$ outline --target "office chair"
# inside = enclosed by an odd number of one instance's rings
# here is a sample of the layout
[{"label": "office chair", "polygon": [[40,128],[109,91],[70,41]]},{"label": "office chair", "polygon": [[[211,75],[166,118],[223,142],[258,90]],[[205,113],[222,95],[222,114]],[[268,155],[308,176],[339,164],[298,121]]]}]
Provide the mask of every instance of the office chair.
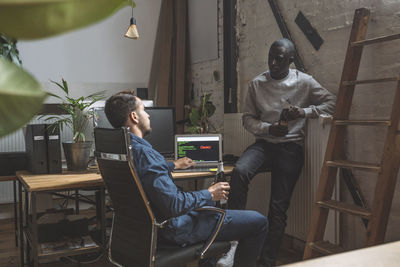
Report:
[{"label": "office chair", "polygon": [[113,220],[109,245],[109,258],[112,263],[119,266],[153,267],[182,266],[186,263],[198,259],[216,256],[227,252],[230,248],[230,242],[213,242],[222,224],[225,214],[224,210],[213,207],[204,207],[199,210],[211,210],[221,213],[220,219],[210,237],[206,242],[182,247],[178,245],[166,248],[157,248],[157,231],[168,222],[159,222],[155,217],[146,194],[143,189],[133,163],[130,142],[130,137],[126,128],[116,129],[94,128],[96,156],[100,171],[103,178],[114,208]]}]

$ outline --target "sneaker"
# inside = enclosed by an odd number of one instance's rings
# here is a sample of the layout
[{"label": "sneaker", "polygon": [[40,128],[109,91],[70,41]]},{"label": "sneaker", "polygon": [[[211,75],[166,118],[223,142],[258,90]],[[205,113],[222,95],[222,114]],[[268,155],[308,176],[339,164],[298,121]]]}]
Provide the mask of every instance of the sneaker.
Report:
[{"label": "sneaker", "polygon": [[232,267],[234,262],[234,257],[235,253],[238,243],[238,241],[231,241],[231,246],[230,250],[219,259],[217,263],[217,267]]}]

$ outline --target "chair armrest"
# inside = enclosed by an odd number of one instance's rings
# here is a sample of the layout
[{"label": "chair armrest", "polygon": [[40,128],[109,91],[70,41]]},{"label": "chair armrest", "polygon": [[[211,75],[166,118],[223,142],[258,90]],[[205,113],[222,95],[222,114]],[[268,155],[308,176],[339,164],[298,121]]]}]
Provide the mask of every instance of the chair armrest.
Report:
[{"label": "chair armrest", "polygon": [[224,220],[226,212],[224,209],[216,208],[218,207],[208,206],[203,206],[205,207],[197,208],[196,211],[214,211],[220,213],[221,215],[213,231],[210,235],[208,239],[204,245],[200,252],[200,258],[203,259],[205,254],[214,241],[216,237],[220,230]]}]

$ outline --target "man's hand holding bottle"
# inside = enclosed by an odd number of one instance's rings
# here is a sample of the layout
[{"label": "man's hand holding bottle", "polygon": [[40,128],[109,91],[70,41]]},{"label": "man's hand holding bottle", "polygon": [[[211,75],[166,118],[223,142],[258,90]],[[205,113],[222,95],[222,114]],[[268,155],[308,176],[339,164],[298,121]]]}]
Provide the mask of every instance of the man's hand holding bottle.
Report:
[{"label": "man's hand holding bottle", "polygon": [[288,108],[284,108],[281,113],[279,121],[273,123],[269,128],[269,134],[278,137],[282,137],[288,134],[288,121],[294,120],[299,118],[303,118],[305,117],[305,113],[304,109],[296,106],[291,106]]},{"label": "man's hand holding bottle", "polygon": [[227,182],[219,182],[215,184],[214,184],[208,188],[208,190],[211,194],[213,202],[214,201],[219,201],[224,199],[227,200],[228,198],[230,187],[229,183]]}]

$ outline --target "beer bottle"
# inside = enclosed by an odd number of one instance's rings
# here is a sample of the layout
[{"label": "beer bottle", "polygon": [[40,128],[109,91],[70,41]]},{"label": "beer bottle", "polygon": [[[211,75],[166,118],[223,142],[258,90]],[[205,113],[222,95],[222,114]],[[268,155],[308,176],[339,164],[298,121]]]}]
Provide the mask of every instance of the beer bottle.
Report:
[{"label": "beer bottle", "polygon": [[288,126],[288,113],[291,106],[290,101],[289,99],[283,100],[285,99],[281,99],[281,103],[283,108],[280,114],[279,123],[279,125],[286,126]]},{"label": "beer bottle", "polygon": [[281,112],[279,121],[279,125],[286,126],[288,125],[288,115],[289,109],[284,108]]},{"label": "beer bottle", "polygon": [[[221,161],[218,162],[218,167],[214,182],[217,183],[222,182],[226,182],[227,180],[225,175],[224,170],[223,162]],[[216,202],[216,206],[221,208],[226,209],[227,207],[227,200],[225,199],[221,199],[221,200]]]}]

